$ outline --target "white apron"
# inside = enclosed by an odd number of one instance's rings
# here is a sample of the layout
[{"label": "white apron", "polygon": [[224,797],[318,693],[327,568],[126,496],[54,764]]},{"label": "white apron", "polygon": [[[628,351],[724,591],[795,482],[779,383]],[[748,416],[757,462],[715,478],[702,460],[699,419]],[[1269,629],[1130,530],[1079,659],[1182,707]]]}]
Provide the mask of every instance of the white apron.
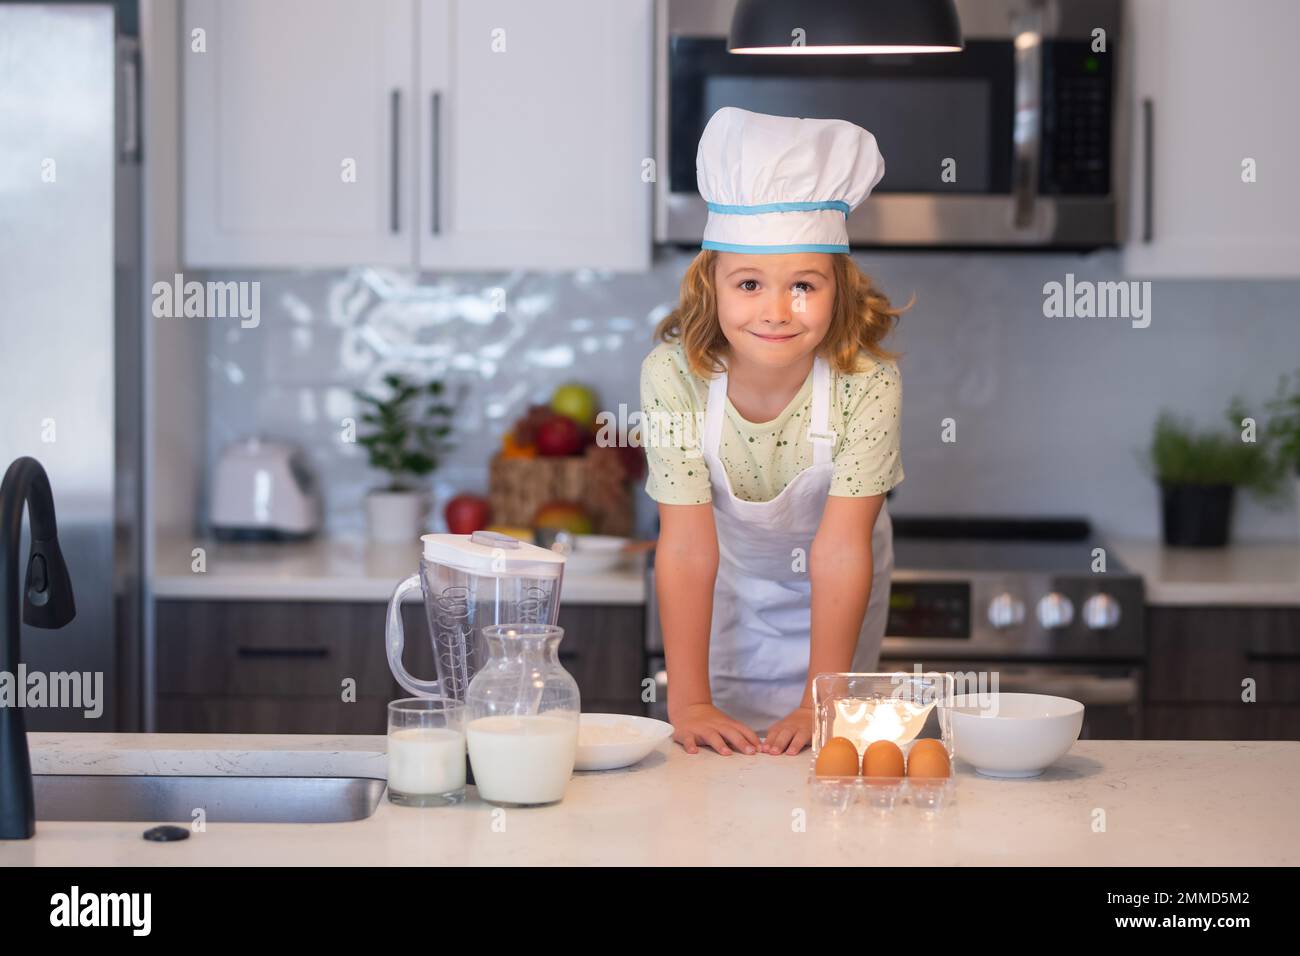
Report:
[{"label": "white apron", "polygon": [[[811,627],[811,584],[808,568],[812,542],[822,516],[832,480],[834,435],[829,426],[831,377],[828,363],[818,356],[813,367],[811,426],[806,438],[813,443],[813,464],[795,477],[773,501],[755,502],[735,498],[719,454],[727,397],[727,374],[722,373],[711,380],[705,415],[703,454],[709,471],[720,558],[714,595],[708,668],[714,706],[761,732],[799,707],[808,676]],[[893,557],[892,522],[883,502],[872,536],[873,574],[871,593],[851,668],[857,672],[877,669],[886,624]]]}]

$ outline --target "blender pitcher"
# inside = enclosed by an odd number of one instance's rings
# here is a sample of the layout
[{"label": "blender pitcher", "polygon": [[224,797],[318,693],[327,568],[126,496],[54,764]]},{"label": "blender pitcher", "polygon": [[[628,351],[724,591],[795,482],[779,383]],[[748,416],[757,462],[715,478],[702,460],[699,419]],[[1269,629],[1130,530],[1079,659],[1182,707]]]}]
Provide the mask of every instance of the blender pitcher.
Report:
[{"label": "blender pitcher", "polygon": [[[465,700],[470,679],[487,658],[481,634],[484,627],[499,624],[557,624],[564,555],[495,532],[478,531],[470,535],[424,534],[420,570],[397,585],[389,602],[386,629],[386,646],[390,669],[400,685],[416,696]],[[436,680],[421,680],[407,673],[402,661],[405,638],[400,608],[407,593],[422,588],[437,673]]]}]

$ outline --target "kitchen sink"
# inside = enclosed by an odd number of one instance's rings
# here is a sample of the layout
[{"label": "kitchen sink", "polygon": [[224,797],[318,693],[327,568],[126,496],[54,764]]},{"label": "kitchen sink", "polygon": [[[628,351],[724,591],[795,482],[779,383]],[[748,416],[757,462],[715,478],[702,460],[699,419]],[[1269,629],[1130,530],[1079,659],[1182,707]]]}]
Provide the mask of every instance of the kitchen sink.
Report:
[{"label": "kitchen sink", "polygon": [[374,812],[386,788],[386,780],[363,777],[122,775],[34,774],[33,779],[37,821],[99,821],[192,823],[195,809],[203,808],[207,822],[270,823],[332,823],[366,819]]}]

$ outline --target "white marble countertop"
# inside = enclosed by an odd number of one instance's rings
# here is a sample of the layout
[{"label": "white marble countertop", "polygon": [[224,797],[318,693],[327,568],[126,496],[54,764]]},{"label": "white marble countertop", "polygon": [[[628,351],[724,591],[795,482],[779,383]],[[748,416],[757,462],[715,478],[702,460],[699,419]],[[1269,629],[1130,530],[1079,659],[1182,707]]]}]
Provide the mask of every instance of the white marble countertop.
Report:
[{"label": "white marble countertop", "polygon": [[[161,540],[157,548],[154,596],[160,599],[351,601],[387,601],[397,582],[417,569],[420,545],[376,545],[359,538],[320,538],[301,544],[238,544],[181,538]],[[1240,543],[1221,549],[1168,548],[1156,540],[1109,539],[1121,562],[1144,579],[1147,604],[1159,606],[1300,606],[1300,543]],[[644,555],[636,555],[617,570],[590,575],[566,569],[563,586],[563,601],[575,604],[645,604]],[[195,571],[194,548],[202,548],[205,571]]]},{"label": "white marble countertop", "polygon": [[1242,543],[1214,549],[1168,547],[1157,541],[1121,539],[1109,539],[1121,562],[1144,579],[1147,605],[1160,606],[1279,606],[1300,607],[1300,542],[1282,543]]},{"label": "white marble countertop", "polygon": [[[234,543],[187,538],[160,539],[156,551],[153,592],[156,599],[387,602],[398,582],[417,570],[421,547],[417,540],[407,544],[376,544],[361,538],[319,538],[297,543]],[[563,604],[645,604],[644,555],[634,555],[618,569],[600,573],[583,573],[566,568],[562,588]],[[196,571],[195,549],[202,549],[202,571]]]},{"label": "white marble countertop", "polygon": [[[798,757],[689,755],[670,742],[629,770],[575,774],[562,803],[547,808],[498,810],[470,795],[464,805],[424,810],[394,806],[384,799],[368,820],[334,824],[208,824],[206,831],[177,843],[147,843],[141,823],[38,822],[35,839],[0,843],[0,865],[538,865],[561,864],[668,865],[1037,865],[1300,866],[1300,817],[1293,806],[1300,787],[1300,742],[1170,741],[1082,741],[1038,779],[1004,780],[980,777],[958,760],[955,802],[931,820],[909,805],[885,819],[872,818],[861,806],[839,819],[816,805],[807,781],[808,751]],[[31,733],[30,739],[35,772],[301,773],[383,775],[383,737],[120,735]]]}]

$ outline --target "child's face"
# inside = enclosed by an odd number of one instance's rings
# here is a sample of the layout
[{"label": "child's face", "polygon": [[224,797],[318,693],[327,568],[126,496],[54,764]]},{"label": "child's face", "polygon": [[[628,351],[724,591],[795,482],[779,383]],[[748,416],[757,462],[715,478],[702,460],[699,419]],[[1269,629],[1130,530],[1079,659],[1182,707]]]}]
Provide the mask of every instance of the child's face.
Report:
[{"label": "child's face", "polygon": [[788,366],[812,354],[825,337],[831,321],[836,292],[832,254],[823,253],[753,254],[719,252],[716,257],[714,277],[720,326],[733,351],[744,360],[767,366]]}]

